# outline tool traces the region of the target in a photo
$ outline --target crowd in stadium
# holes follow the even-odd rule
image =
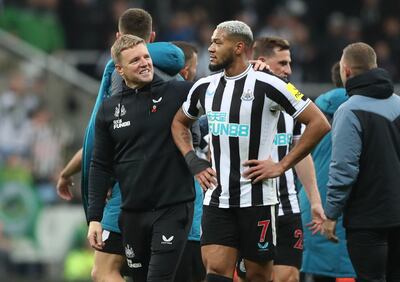
[[[341,50],[350,42],[363,41],[373,46],[378,55],[380,65],[389,70],[395,82],[399,81],[400,45],[400,21],[397,15],[400,4],[394,0],[382,0],[338,1],[330,2],[297,0],[275,1],[250,0],[216,1],[140,1],[118,0],[114,1],[64,0],[3,0],[3,15],[0,21],[0,27],[17,35],[48,52],[56,52],[63,49],[70,50],[107,50],[112,44],[119,15],[130,6],[142,7],[154,15],[154,27],[158,35],[158,40],[163,41],[183,40],[197,44],[200,51],[199,77],[209,73],[206,66],[200,62],[207,62],[207,48],[214,25],[224,20],[232,18],[240,19],[248,23],[256,36],[280,36],[290,41],[292,46],[293,67],[294,71],[292,81],[321,82],[329,82],[329,70],[339,55]],[[88,70],[94,75],[101,76],[102,66],[98,67],[97,75],[93,68]],[[103,64],[109,59],[108,55]]]

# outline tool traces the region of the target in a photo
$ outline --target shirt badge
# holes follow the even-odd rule
[[[118,118],[124,116],[126,114],[126,110],[124,106],[125,105],[118,104],[115,109],[114,116]]]
[[[254,93],[249,89],[248,89],[242,94],[241,99],[243,101],[250,101],[254,100],[255,96],[254,98]]]

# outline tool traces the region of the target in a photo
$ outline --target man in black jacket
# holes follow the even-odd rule
[[[400,281],[400,204],[400,97],[394,94],[393,85],[388,73],[384,70],[377,67],[376,55],[372,47],[363,42],[351,44],[344,49],[340,64],[340,72],[343,83],[350,98],[335,113],[332,132],[332,158],[330,166],[326,205],[325,212],[327,219],[323,225],[326,237],[333,241],[337,241],[335,234],[336,220],[343,211],[343,224],[346,230],[347,246],[351,260],[357,275],[357,281],[367,282]]]
[[[107,191],[112,185],[113,178],[120,183],[122,198],[120,224],[128,265],[132,270],[133,281],[172,281],[185,243],[192,220],[194,192],[193,179],[182,156],[173,142],[170,130],[170,126],[175,113],[185,99],[192,83],[172,81],[164,82],[154,75],[152,62],[144,41],[138,37],[130,35],[123,35],[114,44],[111,51],[118,72],[124,79],[125,83],[122,92],[107,99],[100,108],[96,118],[95,143],[89,182],[89,201],[88,216],[90,224],[101,221]],[[94,238],[89,238],[92,246],[100,249],[102,244],[100,227]]]

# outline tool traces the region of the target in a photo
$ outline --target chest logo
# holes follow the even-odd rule
[[[126,110],[124,106],[125,105],[118,104],[115,109],[114,116],[118,118],[124,116],[126,114]]]
[[[162,101],[162,97],[158,98],[160,99],[152,99],[152,102],[155,104],[157,104],[161,102]]]
[[[243,101],[250,101],[254,100],[254,93],[249,89],[248,89],[242,94],[241,99]]]

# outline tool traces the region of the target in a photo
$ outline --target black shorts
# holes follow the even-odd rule
[[[293,266],[300,270],[302,261],[303,239],[301,216],[300,214],[291,214],[291,215],[278,216],[278,224],[277,241],[276,254],[274,262],[274,265],[278,265]],[[244,279],[246,278],[246,271],[243,258],[240,254],[236,267],[238,276]]]
[[[104,244],[103,249],[99,251],[106,253],[119,255],[124,256],[125,254],[122,239],[122,235],[119,233],[103,229],[102,237]]]
[[[98,251],[105,253],[118,255],[125,256],[125,253],[123,245],[122,236],[120,233],[118,233],[104,229],[102,234],[102,238],[104,243],[103,249]],[[125,260],[124,264],[122,266],[120,271],[122,276],[129,276],[129,268]]]
[[[273,260],[275,255],[276,235],[276,214],[277,206],[265,206],[242,208],[230,208],[226,209],[209,206],[203,206],[202,228],[203,232],[201,240],[201,245],[217,244],[232,247],[237,249],[243,258],[256,262],[264,262]]]
[[[199,241],[191,241],[189,240],[186,244],[179,266],[177,270],[175,278],[175,282],[182,282],[186,281],[191,282],[199,282],[204,281],[206,273],[205,268],[202,261],[201,250]]]
[[[131,271],[131,276],[135,282],[148,281],[173,281],[176,270],[182,253],[186,243],[189,230],[191,226],[193,215],[193,202],[189,202],[175,205],[157,210],[153,211],[135,212],[121,211],[119,224],[122,232],[123,241],[127,263]]]
[[[301,217],[300,212],[295,214],[284,215],[278,217],[278,224],[277,241],[276,256],[274,261],[274,265],[279,265],[292,266],[300,269],[302,264],[303,242],[303,231]]]

